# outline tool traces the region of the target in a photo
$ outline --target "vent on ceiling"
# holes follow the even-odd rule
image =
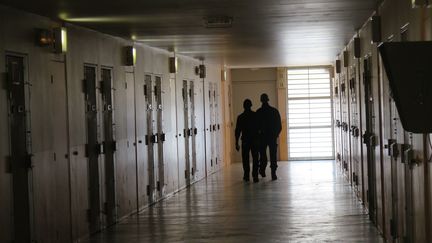
[[[223,15],[219,15],[217,16],[213,16],[205,17],[204,20],[204,26],[207,28],[228,28],[232,27],[233,19],[233,17]]]

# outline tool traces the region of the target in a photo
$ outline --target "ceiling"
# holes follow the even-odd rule
[[[232,67],[252,67],[293,66],[323,64],[330,64],[340,50],[372,13],[378,0],[158,0],[107,0],[103,1],[75,0],[40,0],[36,1],[18,0],[0,0],[0,4],[3,4],[56,19],[60,19],[116,36],[131,39],[153,46]],[[232,28],[204,28],[203,18],[217,15],[233,16]]]

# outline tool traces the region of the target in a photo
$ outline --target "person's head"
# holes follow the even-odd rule
[[[263,104],[267,104],[269,100],[268,95],[265,93],[263,93],[262,95],[261,93],[260,100]]]
[[[243,106],[245,110],[250,110],[252,106],[252,103],[250,99],[245,99],[243,103]]]

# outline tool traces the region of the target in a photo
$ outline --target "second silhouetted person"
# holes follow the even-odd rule
[[[276,172],[277,166],[277,140],[282,128],[281,122],[281,118],[279,112],[276,108],[269,106],[269,100],[268,95],[264,93],[260,98],[263,106],[256,111],[258,120],[259,127],[260,143],[260,153],[259,151],[260,159],[260,173],[262,177],[266,176],[265,172],[267,164],[267,154],[266,152],[268,146],[270,155],[270,164],[272,180],[277,180]]]

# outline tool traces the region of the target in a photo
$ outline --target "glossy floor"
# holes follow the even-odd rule
[[[317,161],[315,162],[280,162],[278,172],[279,180],[271,181],[269,177],[261,179],[259,183],[243,183],[242,178],[242,170],[240,165],[230,166],[170,198],[159,203],[139,214],[129,218],[119,224],[93,237],[86,242],[125,242],[129,243],[142,242],[325,242],[383,242],[382,238],[371,223],[362,207],[353,194],[349,186],[335,168],[334,161]]]

